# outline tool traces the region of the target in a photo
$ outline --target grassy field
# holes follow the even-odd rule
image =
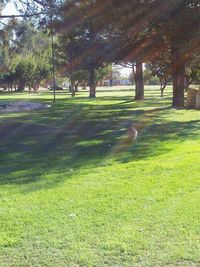
[[[171,87],[166,92],[162,100],[157,87],[146,87],[146,100],[142,102],[133,102],[133,89],[126,87],[118,88],[103,88],[98,90],[97,99],[91,100],[87,98],[88,92],[80,92],[73,100],[66,92],[58,93],[56,104],[51,104],[52,94],[48,92],[42,92],[37,95],[4,93],[0,95],[0,100],[5,101],[23,100],[40,101],[53,105],[48,109],[24,113],[0,114],[0,263],[0,267],[72,267],[85,266],[144,267],[167,266],[196,267],[200,266],[200,111],[190,110],[176,110],[171,108]],[[133,143],[127,142],[127,126],[131,121],[139,131],[138,139]]]

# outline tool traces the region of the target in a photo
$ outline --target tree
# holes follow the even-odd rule
[[[98,68],[98,69],[95,70],[95,86],[97,86],[98,82],[104,79],[107,75],[111,75],[112,73],[112,65],[110,64],[111,65],[106,65]]]
[[[49,70],[49,66],[48,62],[44,56],[45,55],[36,56],[32,54],[28,54],[30,55],[23,56],[19,55],[15,57],[13,57],[7,70],[4,70],[4,71],[1,76],[1,80],[0,83],[4,84],[5,87],[9,89],[9,88],[12,89],[13,87],[19,91],[23,91],[27,86],[30,92],[32,88],[35,91],[37,91],[41,82],[45,79],[49,78],[50,73]]]
[[[156,50],[155,42],[156,41],[152,36],[151,31],[149,30],[152,20],[156,19],[159,12],[161,10],[162,4],[158,5],[158,1],[147,1],[149,0],[137,1],[131,0],[123,1],[111,0],[110,2],[112,3],[107,15],[110,29],[110,42],[115,52],[114,55],[114,59],[117,63],[122,62],[127,67],[131,68],[133,72],[133,76],[135,80],[136,93],[135,100],[143,100],[144,98],[143,64],[143,63],[151,60],[153,56],[153,51]],[[159,46],[159,41],[156,45]],[[158,11],[158,14],[154,11]]]
[[[200,52],[199,50],[193,57],[189,64],[186,64],[186,71],[185,78],[186,82],[185,86],[186,91],[188,90],[189,86],[196,83],[196,84],[200,84],[200,56],[199,52]]]
[[[71,92],[73,97],[74,95],[75,97],[76,92],[78,92],[78,87],[81,83],[84,86],[89,83],[89,72],[86,70],[79,70],[81,71],[74,72],[71,74],[66,73],[69,78],[72,86]],[[112,70],[112,66],[111,65],[107,65],[109,66],[102,67],[95,70],[95,86],[97,86],[98,82],[103,79],[106,75],[110,74]]]
[[[144,83],[147,85],[159,85],[159,79],[151,73],[151,71],[146,67],[144,71]]]
[[[172,0],[166,1],[159,0],[145,1],[118,1],[113,0],[115,12],[111,11],[115,16],[110,15],[111,25],[111,38],[114,47],[120,47],[119,52],[116,58],[120,59],[126,62],[132,62],[137,59],[139,54],[139,60],[145,62],[154,62],[158,54],[161,54],[170,48],[170,73],[172,73],[173,83],[173,107],[184,107],[184,98],[185,66],[200,45],[200,34],[199,23],[200,11],[199,0],[188,0],[176,1]]]
[[[112,79],[115,80],[119,80],[121,77],[121,71],[122,67],[119,65],[113,65],[112,70]]]
[[[87,3],[83,3],[80,1],[75,2],[66,2],[66,3],[63,9],[62,17],[62,21],[57,24],[57,29],[59,28],[61,30],[59,35],[60,43],[60,49],[63,53],[66,59],[66,67],[69,74],[82,70],[88,71],[89,75],[89,81],[90,91],[89,98],[96,98],[96,84],[95,77],[98,69],[104,67],[106,61],[105,56],[106,56],[107,40],[101,31],[100,17],[96,17],[94,12],[98,7],[99,2],[93,1],[88,1]],[[66,33],[65,25],[70,25]],[[82,18],[80,23],[80,17]]]
[[[170,73],[170,68],[171,64],[170,62],[165,59],[167,58],[162,57],[159,61],[159,59],[154,62],[147,64],[146,65],[147,70],[149,71],[151,75],[158,78],[159,80],[160,85],[161,97],[165,96],[164,95],[164,91],[167,85],[172,79],[172,73]]]
[[[13,24],[12,23],[12,27],[8,26],[13,22],[11,20],[7,26],[6,24],[4,31],[8,28],[7,32],[0,41],[1,51],[0,55],[0,59],[2,62],[1,84],[3,84],[5,88],[9,89],[18,88],[18,91],[23,91],[26,86],[31,90],[32,89],[37,90],[42,80],[49,78],[50,72],[50,53],[49,38],[43,33],[35,29],[32,24],[27,21],[23,21],[18,21]]]
[[[71,74],[66,73],[69,78],[72,86],[71,90],[72,96],[75,96],[76,92],[78,92],[78,86],[81,84],[85,84],[87,83],[89,78],[89,74],[88,71],[83,70],[79,70],[81,71],[74,72]]]
[[[135,83],[135,79],[134,74],[132,71],[129,75],[129,80],[132,85],[136,84]]]
[[[190,0],[176,1],[170,0],[163,5],[165,12],[161,13],[157,18],[152,21],[151,26],[151,31],[156,32],[159,36],[163,36],[163,43],[166,43],[170,50],[170,57],[171,63],[170,72],[172,73],[173,85],[173,107],[184,107],[184,99],[185,77],[185,67],[187,63],[191,61],[192,56],[198,48],[200,44],[200,27],[199,23],[200,11],[199,0]]]
[[[137,57],[138,58],[130,62],[122,62],[121,65],[126,68],[130,68],[132,71],[130,78],[132,85],[135,84],[135,100],[143,100],[144,98],[144,88],[143,71],[143,64],[141,60]]]

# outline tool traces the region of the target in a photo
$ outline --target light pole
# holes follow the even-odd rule
[[[53,86],[53,102],[57,101],[56,100],[56,84],[55,69],[55,57],[54,42],[54,37],[53,30],[51,27],[51,44],[52,60],[52,70]]]
[[[57,101],[56,100],[56,85],[55,68],[55,57],[54,40],[53,23],[53,0],[50,0],[50,28],[51,42],[51,46],[52,62],[52,71],[53,87],[53,102]]]

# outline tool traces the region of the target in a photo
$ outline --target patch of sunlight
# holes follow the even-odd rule
[[[93,139],[95,140],[83,140],[76,144],[79,146],[90,147],[88,146],[98,145],[103,143],[103,140],[99,140],[95,139],[97,140]]]

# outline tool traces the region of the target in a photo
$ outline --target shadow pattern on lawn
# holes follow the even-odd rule
[[[82,168],[94,168],[97,166],[105,164],[113,159],[123,163],[133,161],[142,160],[168,152],[167,150],[160,146],[161,142],[173,140],[176,138],[181,142],[188,138],[195,139],[195,132],[199,127],[200,120],[182,122],[174,121],[170,122],[163,119],[166,111],[170,111],[170,107],[166,106],[162,107],[163,103],[168,103],[166,97],[161,104],[153,98],[148,99],[143,103],[129,102],[130,98],[126,97],[103,97],[100,99],[92,101],[79,98],[71,100],[58,100],[52,109],[27,113],[15,118],[7,118],[2,120],[0,124],[0,137],[1,141],[0,154],[0,184],[27,184],[39,181],[43,179],[45,173],[65,172],[63,180],[70,178],[70,173],[75,170]],[[139,137],[135,143],[127,143],[127,127],[130,123],[134,124],[139,133]],[[62,181],[56,178],[52,181],[46,181],[45,185],[58,183]],[[116,104],[108,104],[111,100],[116,102]],[[102,101],[103,105],[99,105]]]

